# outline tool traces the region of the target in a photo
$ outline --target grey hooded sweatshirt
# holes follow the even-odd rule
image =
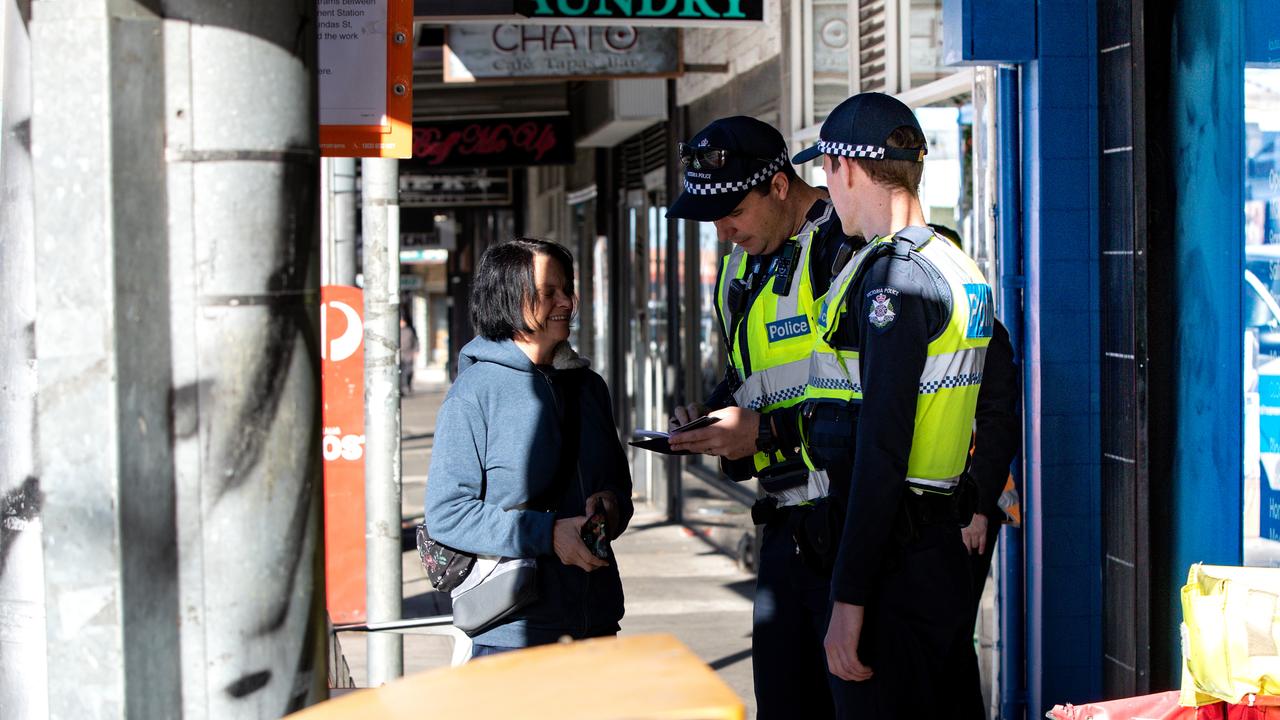
[[[623,593],[615,559],[611,557],[609,566],[590,573],[563,564],[551,549],[554,520],[584,515],[586,498],[599,491],[611,490],[618,500],[621,527],[610,529],[615,536],[625,529],[633,512],[629,463],[618,439],[606,384],[566,342],[558,346],[553,367],[537,367],[511,340],[495,341],[478,336],[460,351],[460,372],[438,414],[425,503],[425,523],[432,537],[453,548],[484,555],[537,558],[539,599],[506,622],[472,638],[475,643],[505,647],[520,647],[553,642],[565,634],[578,639],[616,633],[623,613]],[[567,426],[580,428],[577,457],[565,466],[577,471],[556,483],[557,468],[561,465],[562,418],[566,412],[578,414]],[[521,509],[526,505],[556,507],[554,512],[543,509]]]

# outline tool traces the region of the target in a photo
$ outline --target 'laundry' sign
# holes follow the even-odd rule
[[[668,25],[698,24],[708,21],[762,21],[764,0],[516,0],[517,12],[532,18],[557,18],[587,20],[659,21]]]

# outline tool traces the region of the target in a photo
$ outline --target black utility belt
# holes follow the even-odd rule
[[[956,494],[942,494],[929,492],[917,493],[909,489],[904,494],[904,502],[913,522],[919,525],[953,525],[959,523],[960,516]]]
[[[976,483],[966,474],[956,487],[947,493],[919,491],[909,488],[905,493],[904,505],[916,525],[946,525],[963,526],[967,525],[976,509],[978,497]]]
[[[844,522],[844,503],[829,495],[799,504],[779,507],[774,497],[761,498],[752,506],[752,520],[758,525],[767,525],[789,534],[796,544],[796,549],[801,561],[816,573],[829,574],[834,566]]]
[[[801,460],[789,460],[766,469],[758,477],[760,485],[766,492],[777,493],[807,484],[809,475],[809,470]]]
[[[765,525],[773,523],[786,523],[795,521],[798,516],[812,512],[815,508],[831,501],[828,496],[807,500],[802,503],[790,505],[779,505],[777,499],[772,496],[767,496],[757,499],[751,509],[751,516],[755,525]]]

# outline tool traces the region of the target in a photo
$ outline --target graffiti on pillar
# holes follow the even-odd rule
[[[6,568],[8,555],[19,533],[27,529],[30,523],[38,520],[43,499],[38,478],[28,476],[21,485],[12,488],[0,498],[0,576],[4,575]]]

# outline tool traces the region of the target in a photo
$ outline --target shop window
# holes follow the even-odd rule
[[[926,137],[928,149],[920,191],[920,197],[927,222],[949,227],[959,233],[967,244],[973,233],[972,217],[973,194],[972,165],[973,111],[969,92],[924,107],[916,108],[916,114]]]
[[[956,72],[956,68],[947,67],[943,61],[943,44],[942,0],[910,0],[906,15],[907,21],[903,26],[905,36],[906,58],[905,62],[907,71],[904,78],[906,88],[916,88]]]
[[[594,240],[593,249],[592,276],[593,294],[590,306],[578,311],[591,313],[594,338],[593,345],[593,364],[596,371],[604,378],[610,378],[611,361],[610,346],[610,304],[611,280],[609,270],[609,248],[608,237],[604,235],[597,235]]]
[[[699,282],[699,336],[698,340],[699,356],[699,385],[701,398],[709,397],[723,375],[725,350],[721,332],[717,325],[717,317],[715,307],[715,290],[720,267],[721,251],[713,223],[698,223]]]
[[[820,125],[833,108],[849,96],[850,76],[850,46],[851,36],[848,18],[848,3],[844,0],[813,0],[810,8],[811,22],[807,23],[812,62],[812,94],[807,125]]]
[[[1244,262],[1244,416],[1244,558],[1247,565],[1280,566],[1280,68],[1247,68],[1245,72],[1245,177],[1244,200],[1245,245]]]

